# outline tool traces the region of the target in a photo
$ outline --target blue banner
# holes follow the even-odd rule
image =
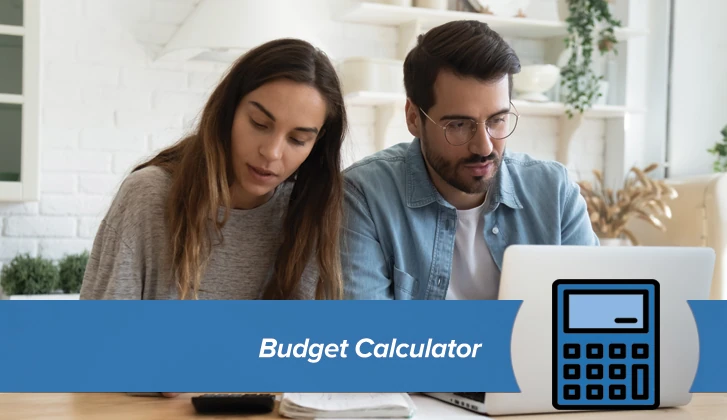
[[[703,301],[688,301],[696,322],[699,336],[699,363],[696,375],[689,392],[698,393],[718,393],[727,392],[727,301],[721,300],[705,300]]]
[[[510,358],[510,337],[521,301],[110,301],[0,301],[0,359],[4,365],[0,377],[0,392],[519,392]]]

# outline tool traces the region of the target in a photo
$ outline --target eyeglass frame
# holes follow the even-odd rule
[[[485,124],[492,118],[498,115],[506,113],[510,113],[514,114],[516,118],[514,126],[512,130],[507,136],[499,138],[493,136],[485,125],[485,132],[494,140],[503,140],[509,137],[513,134],[516,129],[519,119],[520,115],[512,102],[510,102],[511,108],[515,110],[515,112],[509,111],[496,114],[490,117],[486,120],[482,122],[478,122],[472,118],[463,118],[470,120],[477,126]],[[445,126],[442,126],[432,119],[427,113],[423,111],[421,107],[418,107],[421,112],[433,123],[439,127],[442,128],[445,139],[448,143],[454,146],[461,146],[466,144],[470,142],[474,136],[477,130],[475,130],[470,138],[466,142],[459,144],[454,144],[450,142],[446,135],[446,130],[448,125],[455,121],[459,120],[463,120],[462,118],[450,120]]]

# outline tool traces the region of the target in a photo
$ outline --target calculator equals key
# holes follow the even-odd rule
[[[560,410],[625,409],[654,409],[659,407],[659,283],[655,280],[558,280],[553,283],[553,348],[552,357],[553,407]]]

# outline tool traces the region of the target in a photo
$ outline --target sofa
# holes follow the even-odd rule
[[[640,220],[630,222],[629,226],[642,246],[704,246],[714,249],[716,256],[710,299],[725,300],[727,296],[727,173],[715,174],[666,179],[667,183],[678,191],[679,197],[668,202],[672,212],[672,219],[664,219],[666,228],[663,232]]]

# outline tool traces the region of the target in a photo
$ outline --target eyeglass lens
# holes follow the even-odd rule
[[[474,120],[468,119],[461,119],[459,120],[452,120],[445,126],[445,136],[450,143],[457,144],[463,144],[469,141],[473,137],[476,132],[478,124]],[[514,130],[517,123],[517,115],[511,112],[496,115],[485,122],[485,126],[488,133],[493,139],[503,139],[511,135]]]

